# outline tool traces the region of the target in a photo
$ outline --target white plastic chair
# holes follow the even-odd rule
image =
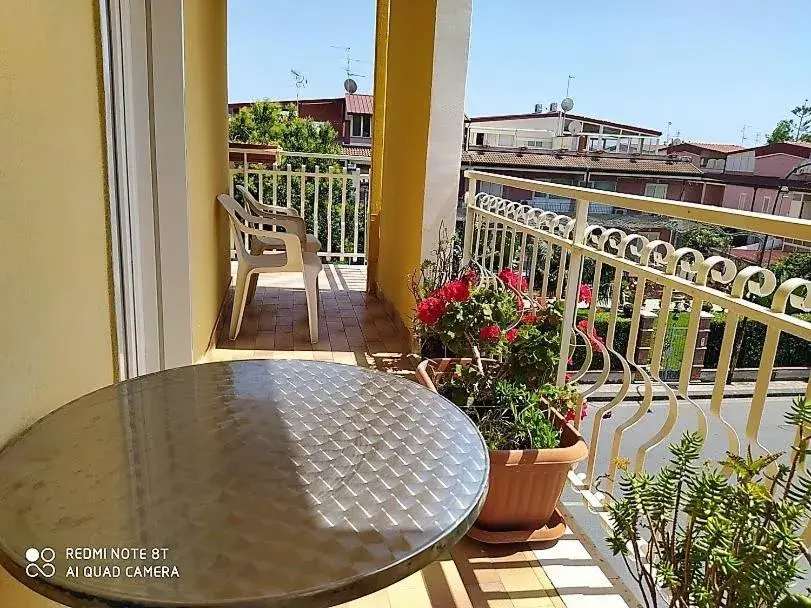
[[[266,217],[270,220],[277,219],[284,215],[282,219],[295,218],[300,222],[301,232],[305,232],[305,240],[303,244],[304,251],[316,253],[321,250],[321,242],[312,234],[306,234],[304,220],[292,209],[285,207],[269,205],[259,202],[244,185],[239,184],[236,187],[243,196],[251,213],[261,217]],[[267,249],[275,249],[282,248],[283,244],[274,237],[269,238],[256,238],[256,247],[252,246],[252,253],[258,254]],[[272,220],[265,224],[273,224]]]
[[[308,311],[308,318],[311,342],[318,343],[318,276],[322,268],[322,263],[316,253],[302,250],[302,242],[304,235],[298,222],[289,221],[296,218],[276,218],[272,221],[266,217],[261,217],[250,214],[230,195],[221,194],[216,197],[228,213],[231,223],[238,265],[229,336],[232,340],[236,339],[240,330],[245,306],[252,297],[259,274],[270,273],[301,272],[303,277]],[[275,238],[283,245],[284,251],[271,254],[255,254],[246,250],[244,235],[260,239]],[[260,224],[273,225],[284,228],[287,232],[274,232],[253,227]]]

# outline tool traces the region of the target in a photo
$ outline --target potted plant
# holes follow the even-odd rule
[[[487,500],[469,535],[484,542],[501,543],[556,539],[565,532],[565,524],[556,508],[571,466],[587,457],[587,447],[581,435],[570,422],[585,408],[574,386],[556,387],[552,382],[557,370],[560,347],[561,312],[559,308],[543,306],[525,295],[525,280],[507,268],[497,277],[483,278],[475,269],[467,268],[455,278],[424,292],[417,302],[417,335],[435,337],[457,357],[425,360],[418,366],[417,375],[420,383],[452,400],[476,423],[488,445],[491,465]]]
[[[811,481],[805,463],[811,438],[811,402],[798,397],[786,416],[787,422],[796,428],[798,439],[789,458],[774,454],[756,458],[750,451],[744,456],[728,454],[720,466],[698,465],[703,439],[697,434],[687,434],[676,444],[671,446],[672,460],[656,474],[623,472],[619,485],[621,494],[609,503],[611,530],[607,540],[613,553],[621,556],[640,589],[645,607],[786,608],[811,605],[810,598],[789,594],[789,589],[803,571],[799,563],[801,556],[811,559],[799,536],[811,516]]]

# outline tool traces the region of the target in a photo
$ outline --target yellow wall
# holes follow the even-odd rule
[[[385,92],[385,125],[380,121],[375,122],[375,140],[378,129],[385,128],[382,173],[379,189],[382,207],[380,214],[380,249],[377,282],[380,290],[409,327],[414,304],[409,289],[409,276],[420,265],[426,161],[433,67],[434,34],[436,11],[436,0],[413,3],[406,0],[389,0],[390,7]]]
[[[100,47],[96,0],[47,1],[3,0],[0,4],[0,219],[0,443],[61,404],[115,380],[113,352],[103,113],[103,88],[100,78]],[[29,608],[56,605],[29,592],[0,569],[0,607]]]
[[[193,345],[193,355],[196,360],[205,354],[230,277],[228,252],[229,244],[225,215],[214,198],[218,193],[228,192],[227,145],[227,95],[226,0],[196,0],[184,4],[185,118],[190,223]]]

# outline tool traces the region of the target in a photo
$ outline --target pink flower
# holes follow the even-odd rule
[[[492,324],[482,327],[479,333],[479,339],[483,341],[494,341],[498,340],[501,334],[500,328],[496,324]]]
[[[581,283],[578,290],[578,298],[579,302],[589,305],[593,302],[592,301],[593,295],[591,287],[587,284]]]
[[[583,319],[577,323],[577,328],[583,332],[588,334],[588,321],[585,319]]]
[[[523,315],[521,319],[522,322],[530,325],[535,323],[537,319],[537,315],[535,313],[531,312]]]
[[[419,321],[426,325],[434,325],[444,313],[446,309],[446,303],[441,299],[433,296],[429,296],[418,303],[417,308],[417,314]]]
[[[528,284],[527,280],[514,271],[508,268],[504,268],[499,272],[498,277],[505,284],[515,289],[522,291],[526,291]]]
[[[565,375],[565,382],[567,383],[571,382],[571,381],[573,377],[573,373],[571,372],[566,372]]]
[[[510,329],[505,332],[505,340],[509,343],[513,342],[516,338],[518,334],[517,330],[513,328],[514,329]]]
[[[567,361],[567,365],[573,365],[574,363],[573,359],[571,358],[570,357]]]
[[[466,301],[470,296],[469,285],[460,279],[459,281],[452,281],[443,286],[435,295],[447,302],[459,302]]]

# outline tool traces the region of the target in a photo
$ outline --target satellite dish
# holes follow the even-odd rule
[[[569,123],[567,128],[568,132],[573,135],[578,135],[583,129],[583,123],[578,120],[574,120]]]
[[[573,99],[568,97],[565,97],[561,102],[561,108],[564,112],[568,112],[572,110],[574,105]]]
[[[672,145],[680,145],[682,142],[682,140],[678,138],[674,138],[672,141]]]
[[[347,78],[344,82],[344,88],[346,92],[350,94],[354,94],[357,90],[357,84],[352,78]]]

